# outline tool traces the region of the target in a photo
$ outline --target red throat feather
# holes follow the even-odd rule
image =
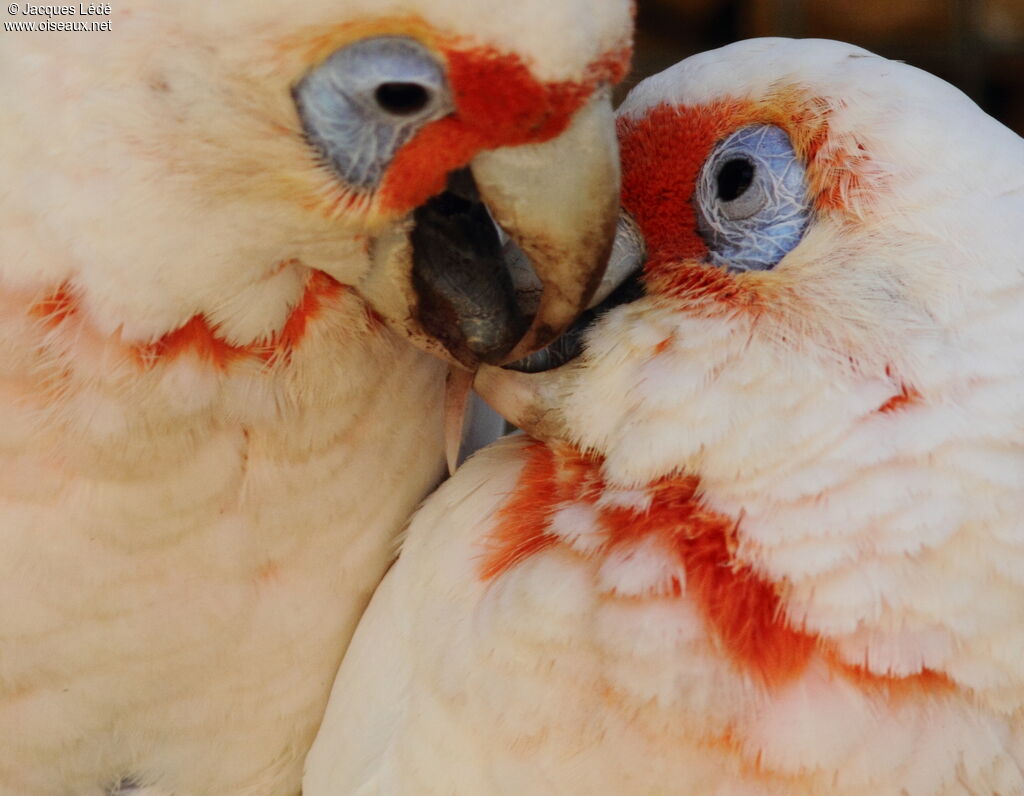
[[[819,654],[837,674],[866,689],[880,690],[892,699],[906,694],[937,693],[954,687],[945,675],[926,669],[917,674],[903,677],[880,675],[841,660],[828,640],[789,625],[784,615],[779,586],[736,557],[737,520],[707,509],[699,495],[699,479],[693,476],[667,476],[646,487],[651,499],[647,509],[595,506],[605,489],[600,459],[563,446],[548,446],[536,441],[525,450],[526,461],[518,483],[498,517],[498,523],[487,540],[479,576],[485,581],[494,581],[526,559],[564,542],[549,529],[556,510],[570,503],[591,505],[597,512],[604,543],[592,555],[598,563],[618,547],[653,537],[669,555],[675,555],[685,571],[685,584],[677,584],[677,596],[693,601],[703,617],[710,634],[728,661],[772,689],[801,675],[814,655]]]
[[[815,639],[784,624],[775,587],[733,556],[735,520],[707,510],[698,499],[698,480],[693,477],[664,478],[650,487],[652,502],[646,511],[612,507],[598,510],[606,541],[596,556],[604,556],[620,545],[653,536],[677,556],[686,573],[685,592],[697,605],[722,649],[737,666],[771,684],[782,683],[802,671],[814,649]],[[561,542],[549,529],[550,519],[561,505],[576,502],[594,505],[604,489],[599,460],[579,454],[567,448],[556,451],[537,442],[526,450],[527,460],[518,485],[500,514],[499,523],[489,539],[480,577],[491,581],[534,554]]]
[[[559,500],[559,491],[556,479],[556,461],[548,448],[539,442],[533,442],[525,451],[526,461],[515,490],[500,512],[498,526],[494,537],[489,540],[480,575],[485,581],[498,577],[522,561],[557,542],[557,538],[546,530]]]
[[[149,344],[135,346],[136,354],[140,363],[149,366],[158,362],[171,360],[188,352],[224,370],[233,360],[244,358],[256,358],[268,363],[289,358],[305,337],[310,323],[319,315],[328,303],[342,294],[346,288],[322,271],[310,270],[304,292],[281,328],[267,339],[243,345],[230,344],[218,335],[216,326],[203,315],[196,315],[184,325]]]

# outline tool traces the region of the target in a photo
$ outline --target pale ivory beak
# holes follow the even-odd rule
[[[479,154],[470,166],[482,198],[492,216],[528,258],[544,290],[529,328],[509,351],[487,360],[490,365],[513,361],[550,343],[585,310],[602,279],[615,234],[618,205],[620,171],[613,113],[606,89],[597,93],[575,116],[567,130],[555,139],[542,144],[503,148]]]

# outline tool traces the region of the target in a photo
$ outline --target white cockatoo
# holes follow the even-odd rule
[[[618,256],[643,252],[642,294],[626,283],[583,336],[582,353],[561,365],[573,343],[523,364],[535,373],[486,367],[477,378],[478,390],[536,439],[515,436],[477,454],[413,519],[401,557],[375,596],[340,669],[323,726],[307,762],[305,796],[348,794],[1024,794],[1024,143],[942,80],[836,41],[765,39],[743,42],[694,57],[636,86],[619,113],[624,212]]]
[[[441,408],[446,365],[401,337],[462,365],[505,361],[543,344],[575,317],[599,279],[615,229],[619,164],[607,87],[626,67],[631,24],[629,0],[306,0],[296,1],[117,0],[106,32],[0,32],[0,608],[0,794],[7,796],[95,796],[126,791],[179,796],[298,793],[304,759],[356,620],[394,553],[394,536],[443,469]],[[530,258],[544,289],[534,316],[520,307],[492,217]]]

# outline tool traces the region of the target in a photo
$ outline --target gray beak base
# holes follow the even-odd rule
[[[469,368],[478,363],[499,363],[523,336],[529,324],[517,301],[511,276],[505,262],[497,231],[480,197],[470,172],[465,169],[451,175],[446,192],[431,199],[415,211],[411,241],[413,253],[413,286],[418,298],[417,315],[423,330],[440,341],[452,356]]]
[[[618,204],[619,167],[613,115],[606,91],[597,93],[576,115],[564,133],[546,143],[503,148],[482,153],[467,167],[450,175],[446,191],[415,210],[410,240],[412,251],[412,282],[417,301],[412,313],[423,332],[439,342],[453,359],[472,371],[482,364],[499,365],[516,360],[549,344],[585,310],[601,282],[615,233]],[[511,237],[530,261],[542,291],[525,302],[518,295],[495,223]]]

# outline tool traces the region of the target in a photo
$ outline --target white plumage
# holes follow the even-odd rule
[[[414,348],[391,329],[410,327],[401,271],[382,276],[374,245],[379,235],[396,241],[409,231],[411,207],[377,206],[363,193],[348,207],[344,182],[323,165],[304,136],[290,90],[333,49],[367,36],[407,35],[447,47],[517,64],[539,84],[579,85],[584,103],[595,62],[621,63],[631,27],[628,2],[607,3],[596,14],[586,2],[381,2],[223,3],[126,1],[114,4],[111,33],[0,33],[0,417],[0,793],[11,796],[92,795],[134,789],[159,796],[298,793],[303,760],[355,621],[394,554],[395,536],[415,505],[441,476],[443,363]],[[446,173],[428,174],[430,164],[406,175],[442,189]],[[505,157],[501,126],[490,130],[491,161]],[[546,142],[528,138],[525,148],[541,161]],[[598,203],[614,202],[613,168]],[[568,179],[575,166],[562,155],[555,169]],[[372,279],[380,304],[365,300],[363,289]]]
[[[625,209],[647,240],[646,296],[610,310],[592,326],[579,359],[543,374],[482,370],[476,385],[494,406],[545,442],[511,439],[477,454],[413,519],[401,557],[375,596],[338,675],[326,718],[307,764],[306,793],[502,793],[931,794],[1024,792],[1024,261],[1024,142],[933,76],[849,46],[825,41],[754,40],[696,56],[637,86],[619,111]],[[707,264],[690,205],[697,173],[714,142],[743,124],[773,124],[787,131],[806,166],[815,203],[804,239],[772,269],[733,274]]]

